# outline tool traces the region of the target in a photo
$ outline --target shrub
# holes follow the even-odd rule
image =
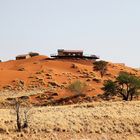
[[[107,99],[111,98],[111,97],[116,95],[117,93],[117,85],[114,81],[110,80],[107,80],[106,82],[105,80],[104,87],[101,89],[104,90],[104,94],[100,97]]]
[[[84,89],[85,91],[86,85],[86,84],[81,82],[81,81],[78,80],[74,82],[69,85],[68,88],[70,90],[73,92],[75,92],[79,94],[79,93],[83,93]]]
[[[108,62],[101,60],[102,61],[97,61],[93,63],[94,65],[93,69],[96,71],[99,71],[102,78],[104,76],[107,70],[107,68]]]

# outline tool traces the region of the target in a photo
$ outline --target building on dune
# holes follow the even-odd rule
[[[32,57],[39,56],[39,53],[35,52],[29,52],[28,54],[24,54],[16,56],[16,60],[27,59]]]
[[[66,59],[71,58],[69,59],[74,58],[89,59],[95,60],[100,58],[98,57],[100,56],[92,55],[84,55],[84,54],[83,50],[70,50],[58,49],[57,51],[59,52],[56,54],[52,54],[51,57],[59,59],[60,58]]]
[[[16,60],[27,59],[31,57],[29,54],[24,54],[16,56]]]
[[[31,57],[38,56],[39,56],[39,53],[35,52],[29,52],[29,54]]]
[[[58,55],[61,56],[83,56],[83,51],[81,50],[70,50],[58,49]]]

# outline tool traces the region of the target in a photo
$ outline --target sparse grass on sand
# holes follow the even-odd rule
[[[24,140],[63,140],[140,140],[140,101],[134,101],[130,102],[100,102],[81,104],[71,105],[67,106],[45,107],[33,107],[30,111],[30,115],[29,128],[19,133],[15,131],[16,122],[15,114],[13,114],[11,109],[0,109],[0,140],[17,140],[15,139]]]

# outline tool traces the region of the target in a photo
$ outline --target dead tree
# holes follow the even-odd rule
[[[21,124],[20,111],[20,101],[19,100],[15,100],[15,107],[14,107],[16,115],[16,119],[17,129],[20,133],[21,130]]]
[[[14,111],[16,115],[16,121],[17,131],[19,132],[23,129],[28,127],[29,117],[30,117],[29,112],[29,111],[31,107],[28,106],[28,108],[26,102],[25,100],[24,103],[19,99],[17,98],[18,99],[14,99],[14,102],[13,100],[12,104],[14,107]],[[26,106],[23,105],[25,105],[26,103]]]

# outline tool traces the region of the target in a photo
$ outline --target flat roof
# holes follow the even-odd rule
[[[76,53],[83,53],[83,50],[65,50],[62,52],[66,52],[71,53],[69,52]]]
[[[17,57],[25,57],[30,55],[28,54],[24,54],[16,56]]]

